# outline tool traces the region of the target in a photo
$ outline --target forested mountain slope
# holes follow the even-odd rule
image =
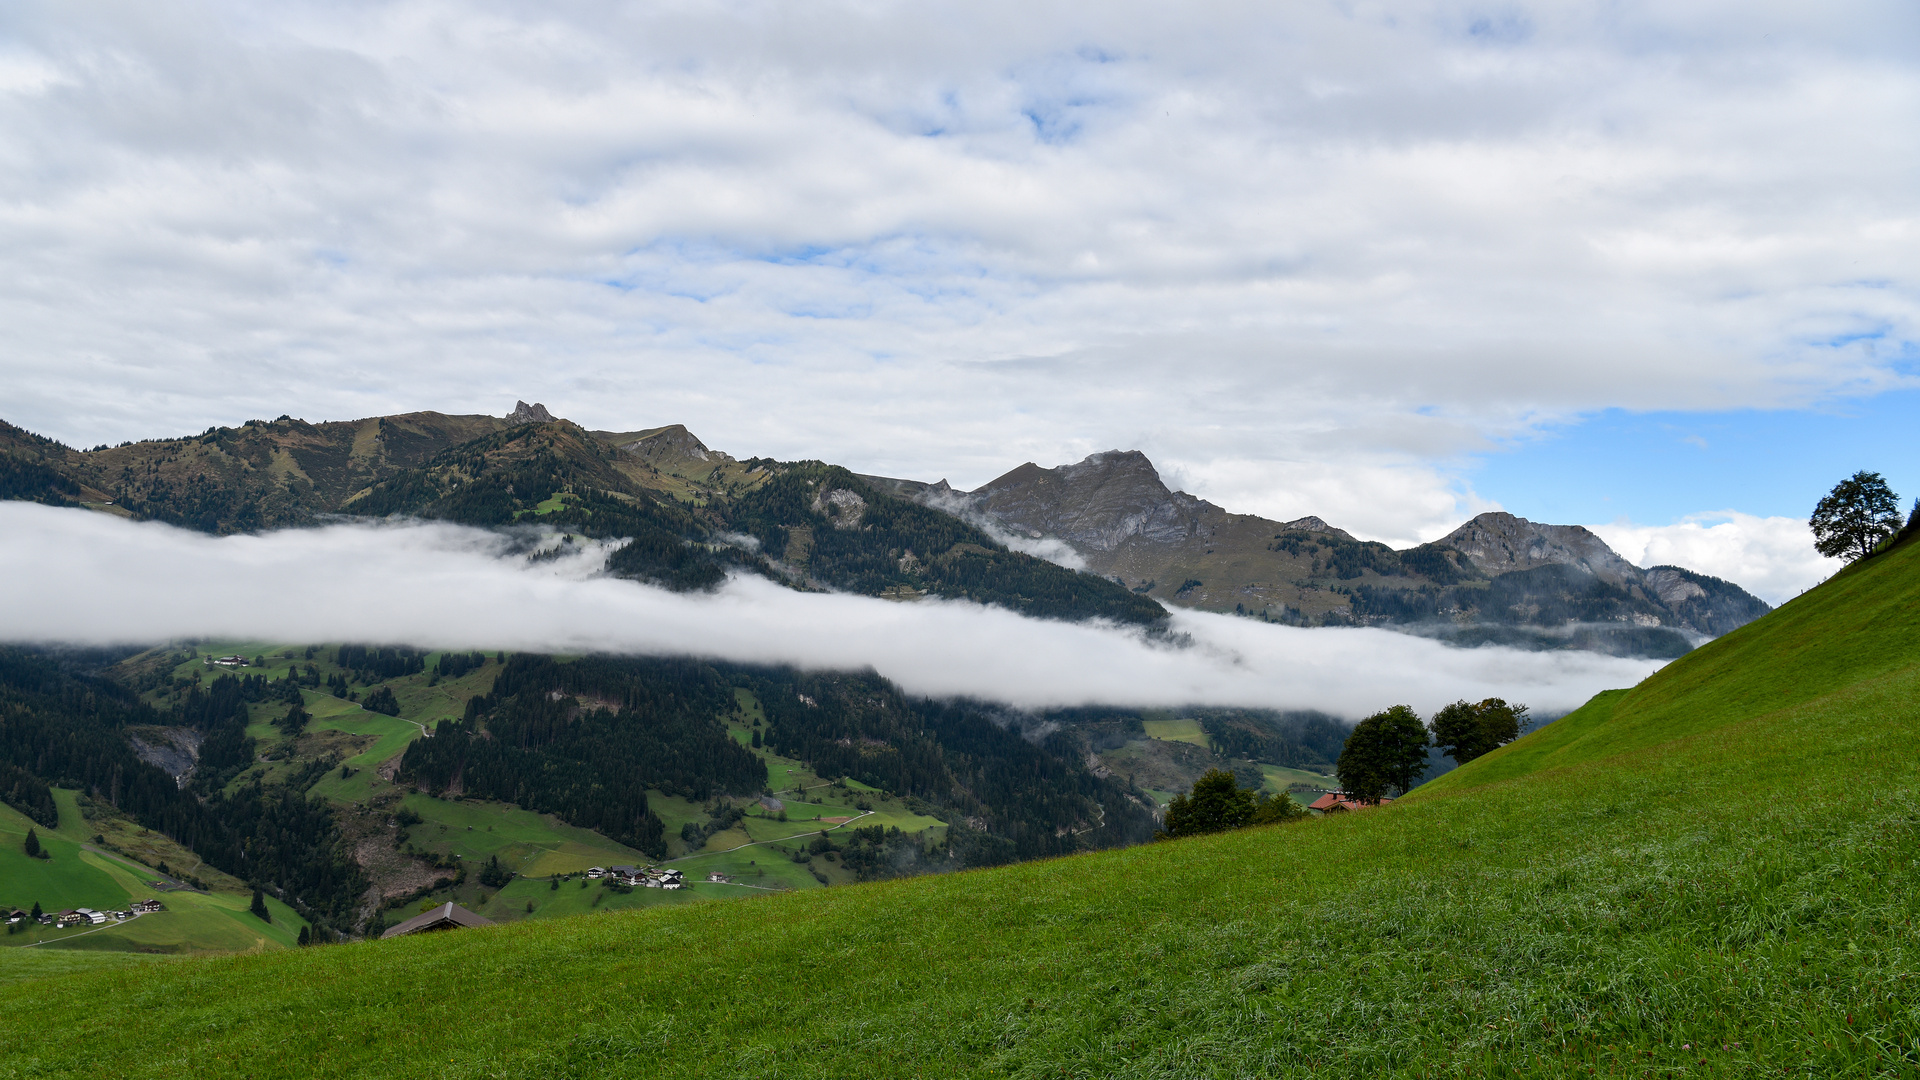
[[[414,413],[316,425],[287,417],[210,430],[197,437],[148,441],[79,452],[11,426],[0,426],[0,496],[91,508],[220,534],[315,523],[334,515],[427,517],[483,527],[539,525],[571,535],[627,541],[608,563],[615,573],[680,589],[711,588],[732,568],[761,573],[798,587],[842,590],[906,600],[928,595],[969,599],[1051,619],[1103,618],[1152,627],[1165,623],[1160,605],[1097,576],[1082,574],[1007,548],[978,528],[873,487],[848,471],[817,462],[738,461],[705,445],[679,425],[628,432],[589,432],[523,401],[505,418]]]
[[[688,660],[441,653],[348,644],[335,646],[254,646],[236,675],[198,650],[155,649],[108,666],[100,654],[0,649],[0,799],[47,829],[61,824],[58,799],[77,800],[107,833],[163,834],[214,867],[287,903],[328,936],[378,930],[394,907],[427,896],[476,904],[475,887],[584,870],[589,863],[706,857],[752,838],[760,855],[812,868],[777,874],[769,887],[803,887],[979,866],[1141,842],[1152,834],[1154,797],[1099,764],[1084,726],[983,704],[912,699],[872,673],[810,673]],[[523,846],[452,843],[448,823],[515,829]],[[846,794],[843,815],[815,807],[788,825],[777,795],[815,806],[814,787]],[[0,904],[77,903],[76,899],[0,879]],[[878,808],[877,821],[825,842],[804,822],[811,812],[838,826]],[[460,856],[500,859],[494,881],[473,879]],[[1241,756],[1288,756],[1292,747],[1247,744]],[[750,868],[754,851],[707,866]],[[490,917],[523,918],[519,903]]]
[[[1899,1075],[1920,1069],[1910,983],[1920,909],[1920,774],[1911,749],[1920,721],[1920,547],[1910,540],[1669,666],[1388,806],[1285,825],[967,873],[710,905],[502,927],[220,961],[79,974],[0,989],[15,1015],[61,1015],[59,1026],[12,1025],[0,1032],[0,1061],[41,1076],[172,1076],[187,1057],[202,1076],[289,1075],[320,1061],[345,1076],[611,1075],[1311,1075],[1317,1077]],[[418,987],[432,985],[439,1023],[420,1025]],[[140,1025],[89,1005],[111,999],[139,1009]]]

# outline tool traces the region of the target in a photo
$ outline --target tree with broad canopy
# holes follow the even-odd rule
[[[1819,554],[1852,562],[1871,554],[1875,547],[1899,528],[1898,498],[1879,473],[1860,471],[1839,483],[1817,504],[1809,521]]]
[[[1427,767],[1428,730],[1410,706],[1396,705],[1359,722],[1346,742],[1335,768],[1342,787],[1350,798],[1363,803],[1376,804],[1392,790],[1403,793],[1417,783]]]

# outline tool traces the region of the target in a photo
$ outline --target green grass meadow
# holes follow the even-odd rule
[[[1920,893],[1920,544],[1907,544],[1842,575],[1764,618],[1386,807],[1291,824],[988,870],[843,888],[798,890],[725,905],[677,903],[601,913],[587,889],[554,905],[587,905],[592,913],[389,941],[100,969],[54,967],[0,986],[0,1007],[61,1022],[0,1026],[0,1077],[162,1076],[517,1077],[655,1076],[826,1077],[1920,1077]]]
[[[1164,741],[1184,742],[1207,750],[1208,744],[1206,734],[1199,721],[1191,718],[1180,719],[1144,720],[1142,726],[1147,737]]]
[[[74,791],[55,789],[62,820],[55,830],[38,826],[11,808],[0,804],[0,903],[29,909],[37,901],[47,912],[79,907],[124,911],[134,899],[159,898],[168,909],[121,923],[60,929],[36,926],[0,938],[0,969],[11,969],[30,953],[79,950],[88,952],[186,954],[263,951],[294,946],[304,921],[289,907],[270,897],[267,901],[272,922],[266,924],[250,913],[251,892],[230,879],[206,893],[189,890],[163,891],[150,884],[161,875],[138,860],[97,846],[91,840],[96,822],[85,820]],[[52,859],[31,859],[23,853],[24,836],[31,825]]]

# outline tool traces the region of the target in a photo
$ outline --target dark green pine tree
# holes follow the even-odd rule
[[[302,926],[299,932],[297,941],[298,945],[304,947],[311,944],[311,939],[309,927]]]
[[[24,850],[29,857],[38,858],[42,856],[42,848],[37,836],[37,832],[30,827],[24,842]]]
[[[264,895],[261,889],[257,887],[253,890],[249,911],[264,921],[271,922],[271,916],[264,899]]]

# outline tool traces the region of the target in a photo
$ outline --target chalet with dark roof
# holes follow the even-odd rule
[[[448,902],[388,929],[380,936],[384,939],[426,932],[495,925],[493,921],[478,915],[454,903]]]

